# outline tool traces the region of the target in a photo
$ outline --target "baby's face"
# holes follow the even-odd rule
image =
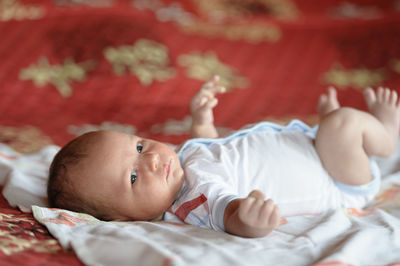
[[[159,216],[172,204],[182,185],[184,176],[177,154],[166,144],[115,131],[102,131],[99,138],[90,150],[88,158],[82,162],[83,166],[80,170],[82,174],[78,179],[73,181],[79,192],[83,194],[85,199],[100,201],[101,206],[110,206],[117,214],[114,220],[149,220]]]

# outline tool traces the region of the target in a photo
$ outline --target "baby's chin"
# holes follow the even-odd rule
[[[117,219],[113,220],[116,221],[157,221],[162,220],[162,218],[164,214],[172,204],[175,200],[175,198],[168,204],[163,203],[165,204],[163,206],[159,206],[156,210],[151,211],[153,212],[144,211],[140,213],[136,213],[136,215],[132,216],[122,216]],[[168,202],[167,200],[166,203]]]

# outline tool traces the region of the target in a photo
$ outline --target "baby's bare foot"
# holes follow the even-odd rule
[[[364,96],[369,109],[371,114],[377,118],[383,125],[387,130],[394,143],[396,143],[398,139],[400,126],[400,104],[398,101],[398,95],[396,91],[385,88],[379,87],[376,92],[371,88],[367,88],[364,92]]]
[[[337,93],[335,88],[333,87],[329,87],[328,89],[328,93],[326,94],[322,94],[319,99],[318,108],[318,112],[321,117],[339,108],[341,106],[340,105],[337,99]]]

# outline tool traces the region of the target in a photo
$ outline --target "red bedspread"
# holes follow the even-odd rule
[[[316,107],[318,97],[330,84],[339,88],[339,98],[342,104],[365,108],[360,92],[367,86],[400,87],[400,0],[375,1],[225,0],[204,1],[120,0],[52,0],[42,1],[0,0],[0,141],[21,152],[35,151],[48,144],[62,145],[75,136],[87,130],[100,129],[117,129],[177,144],[188,138],[188,103],[203,82],[218,74],[229,92],[219,97],[219,104],[215,111],[215,123],[222,130],[236,129],[246,124],[263,120],[284,121],[297,117],[311,124],[317,122]],[[80,264],[75,255],[64,251],[32,217],[10,208],[2,197],[0,204],[0,264],[28,264],[35,265]]]

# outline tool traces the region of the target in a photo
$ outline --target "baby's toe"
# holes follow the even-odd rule
[[[377,90],[376,95],[376,99],[378,102],[382,102],[384,99],[384,95],[385,91],[383,87],[379,87]]]
[[[372,88],[368,87],[370,88],[365,89],[364,93],[364,97],[366,102],[368,106],[370,106],[376,102],[377,100],[377,96]]]
[[[331,101],[333,101],[337,99],[337,92],[335,88],[331,86],[329,87],[328,88],[328,96]]]
[[[390,103],[391,105],[395,105],[397,104],[398,96],[397,92],[394,90],[392,91],[391,92],[390,99]]]
[[[320,94],[319,101],[319,106],[324,105],[328,102],[328,96],[326,94],[322,94],[321,96]]]
[[[389,88],[385,88],[384,91],[383,101],[388,103],[390,101],[391,93],[391,92]]]

